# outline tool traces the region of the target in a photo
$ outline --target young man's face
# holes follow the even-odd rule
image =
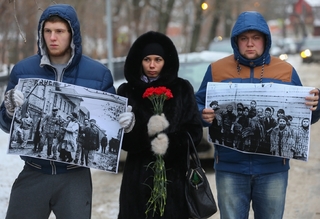
[[[66,23],[62,22],[54,22],[46,21],[43,28],[43,34],[46,45],[50,58],[55,58],[67,56],[70,56],[70,50],[71,34],[69,26]]]
[[[251,109],[252,108],[256,108],[256,102],[255,101],[251,101],[250,104]]]
[[[283,128],[285,127],[287,123],[285,119],[279,119],[279,123],[278,121],[279,125],[280,126],[278,127]]]
[[[253,31],[248,31],[243,33],[238,36],[237,41],[237,42],[239,49],[240,54],[244,57],[251,60],[259,57],[263,54],[265,47],[265,38],[263,34],[261,32],[252,30]]]
[[[260,107],[257,111],[257,116],[262,117],[263,115],[263,109],[261,108]]]
[[[309,120],[308,119],[304,119],[302,123],[303,128],[304,127],[308,127],[309,125]]]
[[[265,116],[267,117],[271,117],[271,111],[267,110],[265,110]]]

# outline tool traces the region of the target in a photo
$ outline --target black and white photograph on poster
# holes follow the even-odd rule
[[[270,156],[275,156],[300,160],[307,161],[309,154],[310,139],[311,117],[311,111],[305,104],[305,97],[310,95],[309,91],[314,88],[271,83],[265,84],[235,83],[224,83],[210,82],[207,85],[206,108],[212,108],[215,112],[215,118],[209,127],[208,136],[209,142],[246,153],[255,153]]]
[[[25,97],[25,102],[20,108],[16,109],[11,126],[8,154],[13,154],[67,163],[85,167],[98,169],[113,173],[118,173],[119,162],[123,135],[124,132],[119,123],[118,118],[121,113],[126,111],[127,105],[127,98],[105,92],[65,83],[43,79],[31,78],[26,79],[20,79],[16,89],[21,90]]]

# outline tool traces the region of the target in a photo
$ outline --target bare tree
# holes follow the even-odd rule
[[[155,30],[163,33],[166,33],[168,25],[170,21],[172,10],[173,12],[175,0],[167,0],[163,1],[151,0],[146,0],[146,6],[149,6],[153,11],[154,9],[154,14],[156,14],[157,19],[158,27],[155,28]]]
[[[205,48],[208,48],[210,43],[212,42],[217,35],[217,28],[220,22],[221,18],[223,14],[222,11],[223,5],[223,1],[217,0],[216,0],[214,5],[213,6],[214,10],[211,11],[213,11],[212,16],[212,21],[211,26],[210,26],[208,35],[207,40],[205,46]]]
[[[168,35],[176,42],[180,51],[187,52],[191,52],[208,48],[209,43],[218,35],[229,36],[233,25],[239,13],[246,10],[255,10],[260,12],[268,19],[281,18],[285,19],[281,13],[285,4],[277,0],[262,0],[258,1],[252,0],[243,1],[239,0],[149,0],[119,0],[117,1],[112,1],[112,12],[113,52],[115,57],[126,55],[132,43],[138,36],[147,31],[153,30],[168,34],[173,34],[172,30],[175,29],[174,36]],[[36,43],[38,19],[42,11],[47,7],[58,2],[52,0],[48,1],[40,0],[29,1],[17,0],[0,1],[0,15],[1,19],[0,28],[0,63],[15,62],[35,53],[37,49]],[[83,53],[97,59],[108,58],[107,49],[107,33],[106,10],[106,0],[100,0],[91,1],[83,0],[64,0],[63,3],[70,4],[76,8],[79,18],[82,32],[83,46]],[[209,9],[205,11],[201,9],[201,4],[205,2],[209,4]],[[266,7],[271,4],[273,7]]]
[[[195,52],[196,50],[200,35],[202,20],[203,22],[203,11],[201,7],[201,5],[206,1],[204,0],[196,0],[194,1],[195,11],[195,16],[194,25],[192,31],[192,36],[190,46],[190,52]]]

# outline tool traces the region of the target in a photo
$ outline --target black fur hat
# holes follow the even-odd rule
[[[154,83],[158,83],[164,86],[171,83],[178,77],[179,61],[178,53],[174,44],[170,38],[164,34],[154,31],[150,31],[145,33],[138,37],[131,47],[126,58],[124,68],[124,74],[126,79],[131,86],[135,86],[142,87],[146,86],[144,82],[141,81],[142,69],[142,58],[151,51],[159,53],[159,55],[163,53],[162,57],[165,61],[164,65],[160,74],[160,78]]]
[[[150,55],[158,55],[162,57],[164,60],[165,58],[165,53],[163,47],[158,43],[149,43],[151,44],[147,44],[144,48],[142,52],[142,59],[147,56]]]

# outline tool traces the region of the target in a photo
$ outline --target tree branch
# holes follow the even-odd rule
[[[24,41],[24,43],[26,43],[26,39],[24,35],[23,35],[20,27],[19,22],[16,15],[16,1],[15,0],[9,0],[9,4],[10,3],[13,1],[14,9],[14,17],[19,30],[19,32]]]

